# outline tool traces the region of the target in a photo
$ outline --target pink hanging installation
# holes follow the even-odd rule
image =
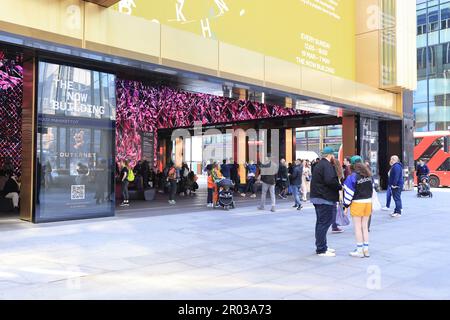
[[[167,87],[154,87],[146,85],[142,82],[118,79],[116,85],[117,91],[116,156],[118,161],[124,159],[135,161],[140,160],[141,150],[141,139],[140,132],[153,132],[155,136],[155,147],[157,139],[157,130],[187,127],[193,127],[194,122],[200,122],[204,125],[222,124],[253,120],[296,116],[307,114],[307,112],[285,107],[254,102],[246,100],[240,100],[200,93],[193,93]],[[156,147],[155,149],[154,159],[156,164]]]
[[[14,171],[17,175],[21,176],[21,154],[22,150],[21,127],[21,122],[23,91],[23,79],[22,56],[18,54],[11,58],[7,56],[5,52],[0,51],[0,167],[3,167],[6,162],[12,165]]]

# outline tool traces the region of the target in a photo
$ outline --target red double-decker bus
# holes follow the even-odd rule
[[[427,164],[430,170],[430,185],[433,187],[450,186],[450,154],[449,150],[450,138],[450,131],[435,131],[437,132],[419,133],[414,133],[415,140],[414,157],[416,164],[418,160],[422,159],[427,162]]]

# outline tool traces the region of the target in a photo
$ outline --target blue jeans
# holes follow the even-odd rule
[[[337,230],[339,226],[336,222],[337,210],[337,206],[332,206],[334,207],[333,210],[332,228],[332,230]]]
[[[394,213],[400,214],[401,216],[402,204],[401,196],[402,190],[399,188],[396,188],[392,189],[392,194],[395,204],[395,208]]]
[[[301,205],[300,194],[300,186],[292,185],[291,186],[291,190],[294,197],[295,203],[295,205],[299,206]]]
[[[335,212],[337,208],[336,205],[314,205],[317,217],[315,230],[316,246],[316,253],[318,254],[325,253],[328,249],[326,236],[329,229],[333,222],[333,214],[334,216],[333,207]]]
[[[253,177],[249,177],[247,183],[246,190],[245,188],[245,193],[250,192],[252,192],[254,194],[256,193],[255,186],[256,179]]]
[[[392,190],[390,186],[389,185],[387,190],[386,197],[386,207],[389,208],[390,208],[392,195]]]

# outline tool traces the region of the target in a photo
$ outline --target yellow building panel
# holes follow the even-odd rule
[[[265,58],[265,80],[266,84],[275,85],[279,85],[285,87],[291,91],[298,91],[301,87],[301,67],[296,64],[287,62],[283,60],[267,56]]]
[[[218,41],[207,39],[191,33],[163,25],[161,25],[161,58],[169,60],[217,71],[219,63],[218,60]]]
[[[332,101],[350,104],[355,101],[357,97],[356,82],[342,78],[338,77],[333,77],[332,75],[331,80],[331,89]]]
[[[84,1],[78,0],[23,0],[7,1],[1,0],[0,21],[45,32],[53,33],[59,35],[73,38],[82,39],[83,33],[83,15]],[[31,33],[26,35],[40,38],[38,33]],[[14,30],[4,30],[2,31],[14,32]]]
[[[392,114],[397,114],[396,95],[392,93],[382,90],[365,85],[361,84],[357,84],[357,101],[359,106],[368,109],[366,108],[384,112],[388,112]]]
[[[380,0],[357,0],[356,4],[355,27],[357,35],[379,30],[381,29],[381,13]]]
[[[221,42],[219,44],[219,66],[220,72],[223,72],[227,74],[237,75],[238,77],[254,79],[263,82],[264,80],[264,55],[259,53]]]
[[[356,81],[377,88],[380,86],[380,58],[379,35],[379,31],[373,31],[373,32],[362,34],[356,36]]]
[[[325,99],[330,100],[332,92],[331,90],[332,86],[332,80],[330,75],[316,70],[305,67],[302,67],[302,72],[301,81],[302,85],[301,87],[302,93],[310,96],[316,98]]]
[[[88,49],[96,49],[94,43],[104,45],[108,47],[154,57],[159,60],[160,52],[160,25],[156,23],[140,18],[135,18],[131,19],[127,16],[119,13],[113,10],[109,10],[91,3],[86,3],[86,27],[85,38]],[[125,24],[128,27],[124,28]],[[114,52],[114,49],[109,50]]]

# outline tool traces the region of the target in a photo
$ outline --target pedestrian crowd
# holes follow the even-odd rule
[[[336,251],[327,245],[327,234],[331,228],[332,233],[344,233],[342,226],[349,225],[349,216],[352,217],[356,243],[355,250],[349,253],[353,257],[370,257],[369,244],[369,236],[371,219],[374,208],[380,206],[374,186],[374,181],[370,164],[357,155],[344,159],[342,164],[335,156],[333,148],[327,147],[322,151],[322,157],[312,161],[299,159],[292,163],[287,163],[285,158],[274,164],[269,155],[261,162],[256,163],[252,161],[244,164],[242,173],[239,165],[232,159],[206,164],[203,170],[207,177],[207,207],[212,208],[220,206],[221,191],[225,189],[228,195],[235,193],[243,197],[257,198],[257,191],[261,190],[261,198],[257,209],[265,210],[268,192],[270,196],[270,212],[276,212],[276,196],[285,201],[292,195],[294,210],[302,211],[304,201],[309,201],[313,204],[316,215],[315,237],[316,241],[316,254],[325,257],[336,257]],[[157,189],[161,192],[169,194],[169,204],[176,204],[175,195],[193,195],[199,187],[197,183],[197,176],[185,162],[178,168],[173,162],[169,163],[164,170],[155,172],[149,165],[148,161],[139,161],[132,169],[128,161],[122,161],[118,176],[122,185],[123,201],[122,206],[129,206],[128,186],[131,181],[140,188],[144,189],[150,186]],[[395,209],[391,215],[394,219],[402,216],[403,167],[398,156],[392,156],[390,160],[391,168],[388,175],[388,190],[384,210],[389,210],[392,197],[395,203]],[[421,172],[426,172],[427,168],[425,164],[419,163]],[[245,183],[241,185],[241,174],[245,175]],[[234,200],[228,204],[234,208]]]

